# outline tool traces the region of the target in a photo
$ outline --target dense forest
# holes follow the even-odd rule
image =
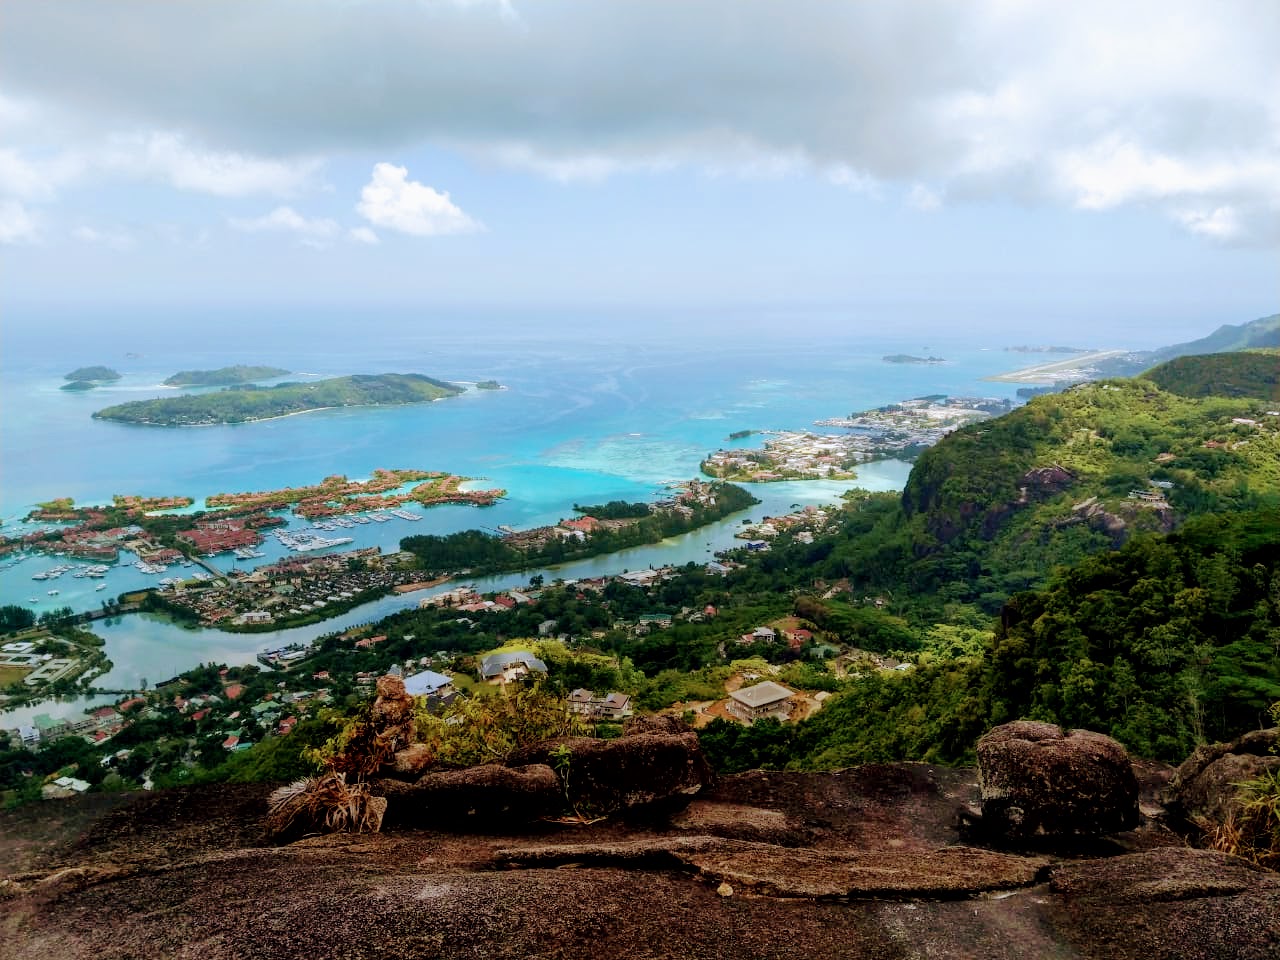
[[[94,418],[139,424],[173,426],[247,422],[331,407],[424,403],[463,392],[460,387],[419,374],[384,374],[380,375],[356,375],[304,383],[282,383],[272,387],[234,386],[217,392],[130,402],[108,407],[93,414]]]

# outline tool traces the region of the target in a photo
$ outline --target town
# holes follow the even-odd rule
[[[802,479],[855,479],[857,464],[890,457],[910,459],[957,428],[1008,412],[1014,406],[1008,399],[932,396],[908,400],[841,418],[816,421],[815,426],[842,428],[853,432],[842,434],[817,434],[806,431],[758,431],[771,436],[762,449],[723,449],[708,456],[701,464],[702,471],[709,476],[740,482],[771,482]]]
[[[323,734],[327,707],[354,705],[370,697],[378,676],[397,674],[430,711],[447,713],[459,698],[500,695],[514,685],[540,684],[561,698],[565,708],[584,722],[608,726],[639,712],[673,713],[700,728],[717,719],[747,725],[766,719],[792,723],[816,713],[833,690],[866,672],[910,670],[910,662],[862,649],[848,638],[788,609],[763,610],[744,604],[728,586],[730,578],[750,571],[745,547],[704,564],[630,571],[614,576],[545,582],[534,576],[525,587],[482,596],[465,585],[427,596],[413,610],[260,655],[256,666],[204,666],[64,721],[43,715],[7,733],[11,750],[46,751],[61,743],[54,755],[74,758],[30,788],[49,798],[68,795],[102,784],[170,785],[233,759],[263,741],[280,742],[300,729]],[[326,600],[319,590],[357,592],[381,574],[410,575],[392,566],[399,558],[369,550],[329,556],[293,558],[253,572],[220,589],[211,585],[168,592],[170,602],[189,602],[209,615],[215,608],[197,597],[244,591],[262,606],[274,597],[294,609]],[[792,515],[765,519],[755,528],[760,536],[798,544],[810,543],[840,508],[808,508]],[[880,615],[884,597],[850,598],[847,584],[819,584],[828,598],[841,597]],[[6,655],[24,654],[32,648],[10,643]]]

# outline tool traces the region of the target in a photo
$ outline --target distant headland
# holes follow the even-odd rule
[[[883,362],[899,364],[933,364],[946,362],[944,358],[930,356],[925,357],[903,354],[895,354],[893,355],[887,355],[882,358]]]
[[[278,367],[235,365],[207,371],[196,370],[179,372],[163,381],[167,386],[224,386],[251,383],[259,380],[275,378],[288,375],[290,371]]]
[[[462,387],[419,374],[382,374],[339,377],[307,383],[290,382],[264,388],[247,385],[235,385],[210,393],[130,402],[105,408],[94,413],[93,418],[119,422],[159,426],[187,426],[244,423],[275,418],[327,408],[424,403],[463,393]]]

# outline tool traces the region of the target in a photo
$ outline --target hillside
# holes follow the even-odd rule
[[[325,408],[423,403],[462,393],[462,388],[419,374],[384,374],[380,375],[356,375],[307,383],[283,383],[269,388],[233,387],[213,393],[130,402],[106,408],[93,414],[93,418],[145,425],[180,426],[249,422]]]
[[[1251,349],[1246,352],[1175,358],[1144,373],[1143,377],[1154,382],[1166,391],[1189,397],[1219,396],[1260,398],[1274,402],[1280,401],[1280,349]]]
[[[1041,583],[1055,564],[1071,563],[1099,549],[1120,545],[1139,532],[1167,532],[1192,515],[1249,508],[1280,499],[1280,417],[1269,415],[1267,401],[1213,396],[1185,397],[1162,389],[1149,379],[1083,384],[1062,393],[1038,397],[1008,415],[956,431],[920,457],[902,495],[904,548],[913,554],[906,577],[918,590],[945,587],[951,594],[976,599],[986,594],[984,605],[993,614],[1011,591]],[[1256,354],[1237,354],[1215,359],[1191,358],[1178,366],[1180,383],[1223,377],[1230,369],[1245,377],[1256,361]]]
[[[1280,346],[1280,314],[1273,314],[1244,324],[1224,325],[1205,337],[1192,341],[1165,346],[1152,351],[1140,351],[1096,363],[1097,377],[1121,377],[1136,376],[1153,366],[1182,356],[1194,356]]]
[[[202,370],[181,371],[163,381],[166,386],[222,386],[249,383],[259,380],[270,379],[288,375],[290,371],[278,367],[235,365],[212,370]]]
[[[1156,363],[1183,356],[1231,352],[1259,348],[1280,347],[1280,314],[1274,314],[1243,324],[1233,325],[1225,324],[1212,333],[1197,340],[1169,346],[1154,351],[1152,358]]]

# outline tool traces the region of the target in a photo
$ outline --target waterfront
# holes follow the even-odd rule
[[[393,594],[316,624],[272,632],[239,633],[209,628],[189,628],[150,614],[134,614],[95,622],[92,629],[106,641],[105,652],[114,668],[95,682],[105,689],[134,689],[144,680],[153,685],[201,663],[214,662],[235,665],[253,662],[258,651],[311,640],[319,636],[377,620],[400,610],[416,607],[421,600],[459,585],[455,583],[406,594]],[[710,561],[714,552],[743,545],[733,535],[742,529],[742,520],[786,513],[794,503],[835,504],[849,484],[827,481],[809,481],[790,484],[744,484],[762,503],[704,528],[654,544],[550,568],[479,578],[463,578],[459,580],[483,593],[507,590],[527,583],[532,576],[540,573],[549,580],[597,577],[654,566]],[[96,698],[79,698],[0,713],[0,730],[25,721],[37,713],[49,713],[55,717],[77,715],[87,706],[101,702]],[[910,466],[900,461],[885,461],[867,466],[861,482],[868,489],[893,490],[902,487]]]
[[[26,528],[19,520],[39,500],[69,495],[82,504],[109,501],[113,494],[198,497],[310,484],[334,473],[362,479],[379,467],[418,467],[475,477],[472,487],[505,487],[509,496],[490,507],[408,505],[418,521],[394,518],[343,530],[354,541],[335,550],[376,546],[389,553],[409,534],[541,526],[571,515],[574,504],[656,499],[675,482],[698,476],[698,464],[711,450],[751,445],[751,438],[727,439],[734,431],[803,429],[816,420],[928,394],[1011,396],[1016,387],[981,382],[1008,364],[1003,352],[969,344],[946,344],[948,363],[927,366],[886,364],[879,358],[907,346],[899,341],[854,336],[798,344],[780,337],[726,345],[697,339],[554,341],[524,334],[492,339],[441,338],[399,327],[346,352],[322,350],[264,332],[251,349],[150,347],[140,359],[117,359],[134,346],[125,332],[77,343],[73,354],[20,341],[4,354],[0,394],[6,412],[0,452],[5,468],[0,491],[6,534]],[[92,420],[89,413],[111,403],[172,392],[160,382],[176,371],[238,362],[273,363],[308,376],[409,369],[461,383],[496,378],[507,390],[477,391],[424,406],[331,410],[259,423],[191,428],[146,428]],[[114,668],[98,682],[109,689],[133,688],[144,678],[154,684],[202,662],[249,663],[258,651],[368,621],[415,604],[430,592],[389,596],[318,624],[268,634],[189,629],[141,615],[95,622]],[[158,585],[159,576],[142,573],[126,553],[101,579],[62,577],[54,597],[32,575],[60,561],[36,555],[0,572],[0,603],[22,604],[38,612],[64,605],[87,611],[127,591]],[[549,578],[605,575],[629,569],[710,559],[713,551],[733,546],[741,516],[669,541],[542,572]],[[753,518],[787,512],[792,504],[831,503],[849,486],[900,490],[910,466],[889,461],[859,466],[857,481],[760,484],[751,489],[764,503],[745,513]],[[124,376],[112,385],[83,393],[60,391],[61,375],[81,362],[112,362]],[[273,536],[259,548],[265,556],[244,562],[224,553],[212,561],[220,569],[269,563],[289,554]],[[471,581],[482,591],[502,590],[528,581],[534,571]],[[290,530],[308,524],[290,515]]]

